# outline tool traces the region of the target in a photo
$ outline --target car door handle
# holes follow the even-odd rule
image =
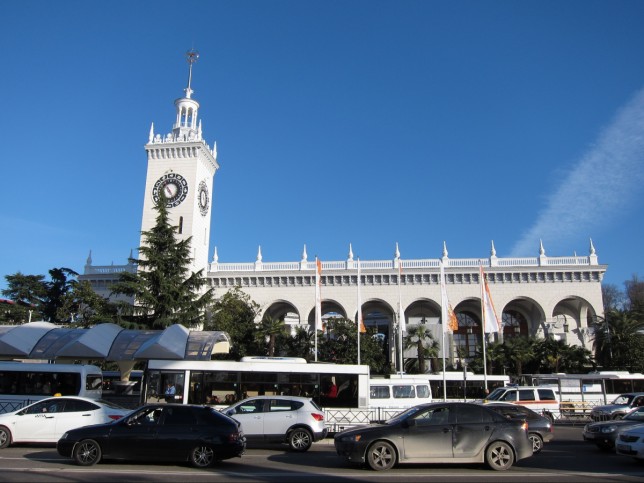
[[[83,417],[91,417],[91,414],[82,414]]]
[[[52,416],[45,415],[45,418],[50,419],[54,418],[53,414]]]

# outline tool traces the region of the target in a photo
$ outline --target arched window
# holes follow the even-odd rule
[[[512,310],[502,312],[503,335],[504,339],[519,336],[528,337],[528,325],[524,316],[519,312]]]
[[[467,312],[462,312],[457,314],[458,324],[458,330],[453,335],[454,342],[457,353],[459,357],[475,357],[481,335],[481,327],[480,323],[474,314]]]

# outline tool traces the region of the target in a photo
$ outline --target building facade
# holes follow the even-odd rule
[[[484,269],[497,315],[502,326],[494,337],[552,337],[592,349],[592,321],[603,314],[601,282],[607,266],[599,264],[595,247],[590,239],[588,256],[550,257],[542,244],[538,244],[538,256],[522,258],[497,258],[493,241],[487,256],[481,258],[451,259],[444,243],[441,258],[419,259],[404,259],[397,244],[390,259],[357,261],[349,245],[346,261],[322,261],[321,286],[322,316],[356,320],[358,309],[358,284],[365,326],[374,328],[385,344],[391,361],[397,360],[401,306],[406,325],[426,324],[440,343],[443,339],[443,327],[441,323],[441,264],[444,268],[447,297],[458,318],[458,329],[445,337],[445,355],[453,360],[457,354],[472,355],[483,337],[481,299],[480,266]],[[198,117],[199,104],[192,98],[191,79],[196,52],[189,55],[190,73],[185,96],[175,101],[176,118],[171,132],[165,135],[155,134],[153,125],[145,148],[148,161],[141,229],[145,232],[154,226],[159,192],[164,191],[172,224],[178,226],[178,234],[182,239],[192,237],[193,271],[204,269],[217,297],[234,287],[239,287],[261,306],[258,321],[266,315],[286,321],[293,329],[298,326],[315,327],[316,262],[308,259],[305,245],[298,261],[264,263],[260,247],[253,263],[219,263],[217,248],[208,262],[213,178],[218,167],[216,145],[211,149],[202,137],[202,125]],[[89,281],[99,294],[109,296],[110,286],[122,271],[136,271],[134,264],[101,266],[93,264],[91,252],[80,279]],[[404,357],[416,357],[413,351]]]

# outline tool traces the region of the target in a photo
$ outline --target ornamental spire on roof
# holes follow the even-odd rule
[[[190,99],[191,95],[194,91],[191,89],[192,69],[193,64],[198,60],[199,56],[199,52],[193,49],[192,49],[186,53],[187,62],[189,63],[189,75],[187,88],[185,90],[186,94],[186,98]]]
[[[189,65],[189,70],[188,83],[185,89],[185,97],[175,100],[175,104],[177,113],[176,121],[173,127],[173,140],[181,142],[201,140],[202,132],[202,126],[198,119],[198,115],[199,103],[191,97],[193,90],[191,86],[192,80],[192,71],[193,65],[199,57],[199,53],[193,49],[186,53],[186,59]]]

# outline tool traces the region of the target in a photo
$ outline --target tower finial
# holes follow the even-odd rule
[[[191,95],[194,91],[191,89],[192,67],[194,63],[198,60],[199,56],[199,52],[191,48],[186,54],[186,59],[189,64],[189,76],[187,88],[185,90],[187,99],[191,99]]]

